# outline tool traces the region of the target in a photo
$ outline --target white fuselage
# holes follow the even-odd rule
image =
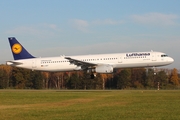
[[[106,54],[87,55],[73,56],[68,56],[68,57],[84,62],[89,63],[96,64],[95,67],[101,65],[109,65],[113,67],[113,69],[119,68],[142,67],[151,67],[162,66],[170,64],[174,61],[171,57],[168,57],[165,53],[159,52],[132,52],[130,53],[126,53]],[[19,60],[15,60],[11,62],[8,62],[7,63],[8,65],[35,70],[46,71],[65,71],[82,70],[81,67],[74,64],[70,63],[70,61],[63,56],[59,56],[61,57],[55,57],[39,58],[23,59]],[[12,62],[14,62],[20,63],[22,64],[13,64]]]

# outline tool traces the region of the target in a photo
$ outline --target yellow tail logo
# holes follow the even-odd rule
[[[13,45],[12,48],[13,53],[18,54],[22,51],[22,46],[19,44],[17,43]]]

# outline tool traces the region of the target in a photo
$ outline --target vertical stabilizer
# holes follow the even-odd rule
[[[21,44],[17,41],[15,37],[9,37],[9,39],[8,37],[11,49],[14,59],[14,60],[25,59],[33,58],[35,57],[31,55]]]

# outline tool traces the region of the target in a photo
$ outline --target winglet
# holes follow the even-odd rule
[[[17,41],[15,37],[9,37],[9,39],[8,37],[11,49],[14,59],[14,60],[25,59],[33,58],[35,57],[31,55],[21,44]]]

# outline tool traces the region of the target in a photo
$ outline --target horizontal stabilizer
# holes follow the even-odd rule
[[[23,64],[24,63],[11,61],[6,61],[6,64],[9,65],[15,66]]]

